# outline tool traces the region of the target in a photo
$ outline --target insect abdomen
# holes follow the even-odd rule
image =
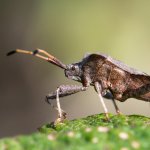
[[[146,75],[148,76],[142,75],[137,75],[131,74],[130,77],[130,82],[127,89],[124,93],[123,95],[124,99],[130,98],[134,98],[146,101],[150,101],[150,76]]]

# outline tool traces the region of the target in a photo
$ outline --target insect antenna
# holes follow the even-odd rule
[[[7,53],[7,56],[9,56],[16,53],[21,53],[26,54],[33,55],[49,62],[63,69],[66,69],[66,65],[64,64],[59,60],[55,57],[50,54],[44,50],[40,49],[38,49],[31,51],[19,49],[18,49],[11,51]],[[42,54],[44,55],[41,55]]]

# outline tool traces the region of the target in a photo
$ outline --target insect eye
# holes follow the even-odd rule
[[[72,67],[73,72],[76,68],[75,66],[72,66]]]

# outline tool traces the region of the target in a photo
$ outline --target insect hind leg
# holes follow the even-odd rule
[[[102,95],[104,98],[112,100],[114,106],[117,114],[119,115],[122,114],[119,108],[120,107],[118,107],[113,95],[110,91],[108,91],[104,94],[106,95]]]

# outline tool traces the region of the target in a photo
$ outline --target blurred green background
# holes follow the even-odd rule
[[[32,50],[36,48],[44,49],[58,58],[66,64],[80,61],[86,53],[94,53],[96,52],[105,53],[117,59],[121,60],[127,64],[140,70],[150,74],[150,1],[132,0],[109,0],[105,1],[101,0],[67,0],[12,0],[0,0],[0,75],[0,137],[10,136],[20,134],[28,134],[37,130],[35,129],[43,124],[54,120],[57,116],[57,112],[44,101],[46,95],[56,89],[56,87],[62,84],[80,84],[73,81],[71,81],[65,78],[63,71],[55,66],[34,57],[25,55],[15,55],[11,57],[6,57],[6,53],[11,50],[18,48]],[[61,99],[62,108],[68,113],[68,119],[79,118],[89,115],[103,112],[103,110],[96,93],[91,86],[86,92],[82,92],[69,97]],[[130,99],[123,103],[118,102],[119,107],[124,114],[138,114],[150,116],[150,104],[145,102],[132,99]],[[115,113],[111,101],[106,100],[106,105],[111,113]]]

